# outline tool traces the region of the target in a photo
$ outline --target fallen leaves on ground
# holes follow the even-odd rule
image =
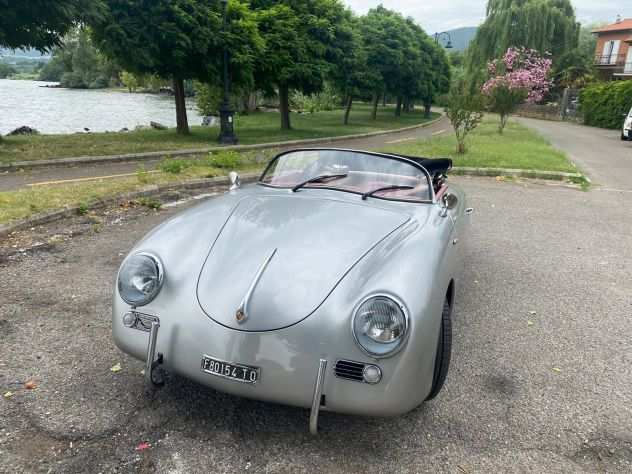
[[[116,364],[110,368],[110,371],[114,373],[120,372],[122,369],[121,365],[122,364],[118,363]]]
[[[551,369],[553,370],[553,371],[557,373],[560,373],[562,370],[559,368],[555,367]]]
[[[36,388],[37,388],[37,384],[32,380],[28,381],[24,384],[24,388],[28,390],[32,390]]]
[[[13,392],[9,391],[8,391],[3,394],[4,398],[10,398],[14,395]]]
[[[135,451],[139,451],[140,452],[145,450],[151,448],[151,444],[147,442],[141,442],[135,449]]]

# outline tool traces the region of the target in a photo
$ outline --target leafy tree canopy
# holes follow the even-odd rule
[[[321,90],[332,65],[340,55],[346,53],[340,48],[349,34],[346,24],[349,18],[349,13],[339,0],[286,0],[282,1],[264,0],[252,0],[251,7],[257,14],[260,33],[264,42],[264,49],[256,65],[256,80],[259,88],[269,93],[277,88],[279,92],[281,111],[282,128],[290,128],[289,115],[289,90],[298,90],[304,93],[312,93]]]
[[[102,10],[102,3],[96,0],[0,0],[0,46],[16,49],[21,48],[34,48],[44,52],[55,46],[59,46],[64,35],[75,25],[82,21],[91,20],[98,17]]]

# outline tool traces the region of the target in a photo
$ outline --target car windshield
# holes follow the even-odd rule
[[[427,175],[423,170],[407,161],[386,155],[377,155],[355,151],[339,150],[300,150],[282,154],[273,159],[261,178],[260,182],[265,185],[296,190],[310,188],[321,188],[332,189],[360,194],[367,198],[376,198],[417,202],[424,202],[432,199],[430,182]]]

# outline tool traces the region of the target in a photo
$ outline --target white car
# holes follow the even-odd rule
[[[622,131],[621,140],[632,140],[632,108],[629,113],[625,117],[625,119]]]

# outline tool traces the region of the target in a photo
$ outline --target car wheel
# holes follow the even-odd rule
[[[432,388],[426,400],[432,400],[439,394],[444,384],[449,368],[451,356],[452,337],[451,316],[451,306],[447,298],[446,298],[443,304],[441,319],[441,324],[436,354]]]
[[[624,141],[628,140],[626,139],[628,138],[624,135],[623,131],[621,135],[621,140]]]

